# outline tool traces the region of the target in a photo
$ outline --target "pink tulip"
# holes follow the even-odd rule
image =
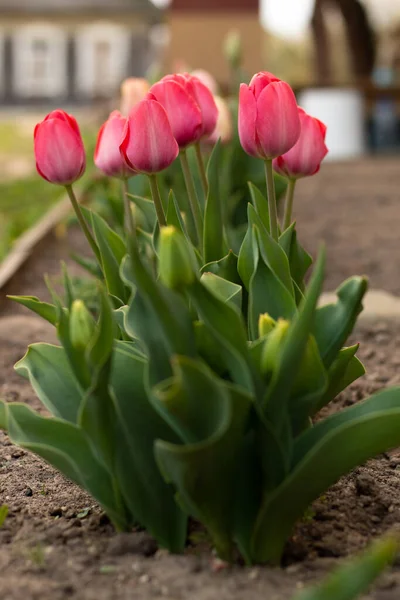
[[[70,185],[82,176],[85,170],[86,163],[85,152],[79,128],[75,118],[59,109],[48,114],[42,122],[36,125],[34,132],[34,150],[37,170],[40,175],[49,182],[61,185]]]
[[[205,141],[214,144],[220,139],[222,143],[227,143],[231,141],[232,137],[232,117],[230,109],[228,104],[226,100],[219,96],[215,96],[214,99],[218,109],[218,118],[217,122],[216,127],[213,132]]]
[[[175,138],[180,148],[183,149],[190,145],[211,134],[215,128],[218,115],[218,110],[212,94],[208,88],[197,78],[186,73],[167,76],[153,86],[150,90],[166,110]]]
[[[301,133],[299,138],[295,145],[286,153],[274,159],[273,164],[275,171],[282,175],[292,179],[314,175],[319,171],[321,162],[328,152],[325,142],[326,132],[326,126],[319,120],[309,115],[302,109],[298,107],[298,111],[301,124]]]
[[[123,117],[119,111],[113,111],[106,122],[102,126],[99,131],[95,150],[94,159],[95,165],[109,177],[126,178],[136,173],[129,168],[121,155],[120,146],[126,123],[128,118]]]
[[[150,174],[159,172],[168,167],[176,158],[179,153],[179,147],[173,135],[166,111],[150,92],[146,99],[138,103],[132,110],[125,126],[120,147],[121,155],[129,168],[144,173]]]
[[[195,77],[203,83],[211,92],[215,96],[218,92],[218,85],[216,79],[207,71],[203,69],[196,69],[191,72],[191,77]]]
[[[264,159],[271,159],[283,154],[292,148],[299,138],[300,132],[300,123],[295,96],[291,88],[287,83],[280,80],[270,73],[266,72],[260,72],[253,77],[249,86],[241,83],[239,101],[239,136],[243,149],[252,156]]]
[[[121,86],[121,114],[127,117],[133,107],[146,97],[150,87],[149,82],[143,78],[132,77],[124,80]]]

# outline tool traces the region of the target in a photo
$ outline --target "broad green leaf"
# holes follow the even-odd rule
[[[154,204],[150,199],[140,196],[132,194],[129,194],[130,199],[132,200],[142,213],[146,220],[149,231],[153,230],[156,220],[156,213],[155,209]]]
[[[359,597],[362,593],[367,591],[370,586],[386,567],[394,561],[399,550],[399,540],[392,534],[375,542],[369,547],[359,556],[354,559],[348,560],[320,583],[295,595],[294,600],[354,600]]]
[[[354,381],[365,374],[365,368],[355,355],[358,349],[359,344],[353,346],[341,349],[337,357],[331,366],[328,372],[328,376],[329,382],[327,390],[315,408],[315,412],[318,412],[321,408],[325,406]]]
[[[201,273],[207,272],[211,272],[227,280],[242,286],[242,282],[238,272],[238,258],[231,250],[227,255],[220,260],[207,263],[201,268]]]
[[[273,239],[265,228],[260,218],[251,204],[248,204],[248,218],[249,224],[256,227],[257,233],[257,241],[261,256],[264,262],[280,281],[287,289],[292,297],[294,297],[294,292],[288,259],[284,251],[274,239]]]
[[[179,357],[176,361],[178,374],[168,387],[158,388],[157,392],[159,399],[186,435],[187,443],[182,446],[158,440],[155,447],[156,457],[162,472],[167,480],[174,483],[178,491],[178,500],[189,513],[203,523],[210,533],[220,555],[227,559],[232,559],[232,532],[234,524],[234,507],[233,494],[236,481],[237,460],[241,449],[241,442],[250,405],[251,397],[238,388],[218,381],[201,363]]]
[[[253,559],[258,562],[278,562],[284,546],[297,519],[301,518],[308,506],[343,475],[372,457],[400,445],[400,388],[398,387],[380,393],[361,403],[344,410],[318,423],[299,437],[294,446],[291,473],[278,488],[266,497],[253,535]]]
[[[250,289],[250,282],[257,266],[258,254],[258,249],[254,239],[254,235],[252,225],[248,222],[248,227],[239,251],[237,268],[242,282],[247,290],[248,292]]]
[[[247,337],[243,321],[237,308],[224,302],[197,279],[194,284],[188,288],[187,292],[200,318],[206,325],[209,332],[214,338],[233,381],[243,386],[249,391],[253,391],[254,385],[252,374],[252,364],[247,345]]]
[[[208,192],[204,214],[204,234],[203,238],[204,258],[205,263],[221,259],[224,255],[223,247],[224,249],[223,238],[224,234],[223,227],[223,220],[222,201],[219,184],[221,156],[221,144],[219,140],[214,148],[207,167]]]
[[[85,489],[99,502],[115,524],[118,529],[127,529],[132,523],[126,520],[125,515],[116,502],[110,475],[96,459],[83,432],[74,424],[54,418],[50,419],[39,416],[28,407],[24,405],[15,403],[7,406],[8,433],[12,442],[40,456],[59,470],[67,477]]]
[[[172,225],[183,233],[188,240],[188,234],[187,234],[185,225],[173,190],[170,190],[168,197],[168,202],[166,216],[167,225]]]
[[[41,343],[30,345],[26,354],[14,367],[16,372],[29,380],[35,392],[45,407],[55,416],[66,420],[72,423],[76,423],[79,409],[83,396],[83,391],[75,377],[68,360],[65,351],[62,347]]]
[[[100,252],[103,270],[106,283],[109,294],[118,298],[124,303],[128,300],[129,296],[128,291],[125,287],[119,275],[119,268],[122,261],[127,252],[125,244],[121,238],[117,235],[99,215],[91,212],[92,226]]]
[[[179,439],[155,409],[149,400],[145,387],[147,376],[147,361],[136,353],[134,345],[118,341],[113,362],[111,377],[111,393],[117,417],[116,431],[117,437],[116,471],[120,488],[127,506],[140,523],[164,546],[175,553],[183,551],[186,538],[187,518],[174,501],[174,490],[164,480],[155,461],[154,450],[155,440],[160,439],[179,444]]]
[[[295,227],[296,223],[292,223],[282,234],[279,238],[279,244],[283,249],[289,260],[290,270],[293,281],[296,294],[297,304],[301,301],[303,292],[305,287],[304,278],[313,261],[311,256],[305,251],[299,243],[297,237],[297,233]],[[298,287],[299,293],[297,290]]]
[[[232,302],[240,311],[242,306],[242,287],[210,272],[204,272],[200,280],[208,289],[217,295],[225,302]]]
[[[55,306],[51,304],[45,302],[41,302],[38,297],[32,296],[16,296],[8,295],[7,298],[13,300],[22,305],[26,307],[40,316],[49,322],[53,325],[55,325],[57,321],[57,312]]]
[[[352,277],[343,283],[337,290],[337,302],[320,307],[316,312],[313,332],[318,344],[322,360],[328,369],[336,358],[339,351],[347,339],[354,327],[357,317],[363,309],[362,300],[367,290],[368,284],[366,277]]]
[[[258,216],[261,220],[267,232],[270,233],[269,211],[268,207],[268,203],[267,199],[261,192],[253,183],[249,182],[248,184],[250,192],[252,203],[256,212]]]

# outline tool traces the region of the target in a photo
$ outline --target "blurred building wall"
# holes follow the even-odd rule
[[[258,0],[174,0],[168,12],[168,22],[170,30],[170,42],[167,57],[167,65],[169,70],[173,69],[175,64],[182,62],[186,63],[191,68],[203,68],[209,71],[222,83],[228,81],[229,75],[228,66],[223,54],[223,44],[225,36],[232,30],[237,30],[241,35],[243,50],[243,68],[251,74],[262,69],[262,54],[265,35],[260,23]]]

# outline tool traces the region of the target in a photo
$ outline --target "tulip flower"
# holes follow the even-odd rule
[[[70,185],[83,175],[86,165],[85,150],[78,125],[75,119],[62,110],[58,109],[48,114],[42,122],[36,125],[34,132],[34,149],[37,171],[43,178],[52,183],[65,186]]]
[[[121,112],[123,116],[128,116],[132,108],[145,98],[149,90],[150,86],[149,82],[145,79],[132,77],[124,80],[121,86]]]
[[[232,117],[230,109],[228,104],[226,100],[219,96],[215,96],[214,99],[218,109],[218,118],[217,122],[216,127],[213,132],[205,141],[212,144],[216,143],[220,138],[222,143],[227,143],[231,141],[232,137]]]
[[[155,178],[155,174],[170,166],[179,154],[179,148],[174,136],[165,110],[151,92],[146,98],[137,104],[131,111],[124,130],[120,147],[121,154],[128,167],[133,170],[149,175],[156,210],[160,226],[165,225],[165,217]]]
[[[274,159],[273,164],[275,171],[284,176],[292,179],[314,175],[319,171],[321,162],[328,152],[325,142],[326,134],[326,126],[319,120],[307,114],[304,110],[299,107],[298,110],[301,126],[301,131],[299,139],[293,147],[286,153]]]
[[[192,71],[190,76],[195,77],[203,83],[210,91],[214,96],[218,94],[218,86],[217,82],[211,73],[203,69],[196,69]]]
[[[102,126],[99,131],[95,150],[94,159],[95,165],[108,176],[123,179],[137,173],[129,168],[121,155],[120,146],[125,127],[127,122],[127,118],[123,117],[119,111],[113,111],[106,122]]]
[[[210,135],[215,128],[218,115],[218,110],[211,92],[199,79],[188,74],[177,74],[166,76],[151,87],[151,92],[164,107],[167,113],[175,137],[180,148],[184,149],[191,144],[198,142],[202,137]]]
[[[280,80],[270,73],[260,72],[253,77],[249,86],[241,83],[239,101],[239,136],[243,149],[252,156],[264,159],[272,159],[285,153],[290,150],[298,140],[300,133],[300,123],[295,96],[291,88],[287,83]]]
[[[286,198],[283,225],[285,230],[291,224],[294,192],[296,180],[299,178],[314,175],[319,171],[321,162],[328,152],[328,149],[325,143],[326,131],[326,127],[322,122],[306,113],[303,109],[299,107],[298,112],[301,125],[301,131],[299,139],[293,147],[286,153],[274,159],[273,164],[274,170],[281,175],[289,179]]]

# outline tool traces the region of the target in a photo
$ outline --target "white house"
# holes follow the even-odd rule
[[[117,90],[122,80],[128,76],[143,76],[155,58],[154,31],[162,22],[163,14],[148,0],[0,0],[0,104],[17,104],[41,102],[88,102],[94,99],[111,97]]]

